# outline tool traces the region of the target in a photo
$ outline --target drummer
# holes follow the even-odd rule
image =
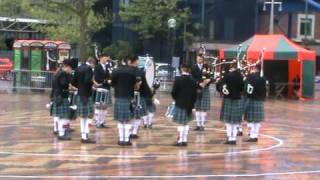
[[[94,81],[96,88],[97,86],[96,97],[96,104],[95,113],[96,127],[99,128],[106,128],[106,124],[105,126],[106,121],[107,111],[107,107],[112,105],[111,94],[110,96],[111,75],[110,68],[107,64],[110,59],[110,56],[106,54],[101,54],[99,58],[100,62],[95,68],[94,71]]]

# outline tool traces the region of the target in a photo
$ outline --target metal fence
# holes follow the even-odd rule
[[[21,89],[30,90],[50,90],[52,85],[53,76],[53,72],[47,71],[41,71],[21,70],[17,70],[13,71],[1,71],[0,74],[0,89],[3,90],[9,90],[9,91],[13,90],[13,91]]]

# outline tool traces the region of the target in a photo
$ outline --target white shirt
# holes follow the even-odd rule
[[[198,64],[199,69],[202,70],[203,64]]]

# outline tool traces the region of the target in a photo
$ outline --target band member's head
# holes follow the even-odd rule
[[[87,64],[93,68],[95,67],[96,63],[95,59],[93,57],[89,57],[86,62]]]
[[[197,64],[203,64],[204,62],[204,58],[202,54],[199,54],[197,57]]]
[[[189,74],[191,70],[191,67],[190,66],[186,64],[182,64],[181,67],[181,73],[185,73]]]
[[[139,57],[137,56],[132,56],[134,57],[130,57],[127,62],[129,66],[136,67],[138,67],[139,63]]]
[[[99,56],[100,62],[102,64],[106,64],[110,59],[110,55],[104,53]]]
[[[236,71],[237,67],[237,64],[236,63],[232,63],[229,68],[229,72],[231,72]]]
[[[253,66],[250,70],[250,73],[253,73],[251,74],[255,73],[260,72],[260,66],[256,65],[257,66]]]
[[[68,73],[72,73],[72,69],[73,63],[71,59],[65,59],[63,62],[63,67],[62,67],[64,71],[66,71]]]

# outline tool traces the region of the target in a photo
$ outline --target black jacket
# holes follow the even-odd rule
[[[93,76],[93,72],[91,66],[90,66],[86,64],[82,64],[82,65],[78,67],[75,71],[75,72],[72,85],[78,88],[78,95],[81,97],[90,97],[92,94]]]
[[[259,73],[255,73],[253,74],[249,74],[246,79],[245,84],[246,86],[245,91],[248,98],[255,100],[264,100],[266,96],[266,79],[262,77],[261,78]],[[253,87],[252,94],[248,93],[248,86],[249,86]]]
[[[100,63],[95,67],[94,72],[94,80],[98,83],[103,85],[99,88],[103,88],[111,90],[110,89],[110,85],[107,81],[111,79],[111,75],[109,71],[108,65],[106,65],[106,69],[105,71]]]
[[[57,72],[58,73],[54,76],[53,85],[53,98],[59,97],[59,96],[63,98],[68,98],[69,94],[69,85],[71,82],[72,76],[66,72],[62,70],[61,70]]]
[[[206,70],[204,71],[210,70],[209,66],[207,64],[203,64],[202,68],[201,70],[198,66],[198,64],[196,64],[192,66],[191,70],[191,74],[192,76],[196,81],[198,85],[203,81],[203,76],[205,76],[207,80],[207,78],[211,78],[212,77],[208,77],[208,75],[202,71]]]
[[[224,94],[224,98],[228,98],[234,100],[241,99],[241,93],[243,92],[244,88],[244,86],[243,77],[239,71],[234,71],[226,74],[222,81],[222,92],[223,90],[224,85],[230,93],[228,95]]]
[[[120,67],[114,70],[112,74],[112,86],[114,87],[115,95],[116,98],[133,98],[134,96],[134,88],[136,81],[136,76],[135,72],[133,68],[128,66],[120,66]]]
[[[192,109],[194,108],[194,105],[196,101],[197,92],[196,94],[197,88],[197,84],[195,80],[193,79],[191,75],[183,75],[178,77],[177,77],[174,83],[173,88],[171,93],[172,97],[175,101],[176,106],[180,108],[185,109],[189,112],[187,113],[192,113]]]

